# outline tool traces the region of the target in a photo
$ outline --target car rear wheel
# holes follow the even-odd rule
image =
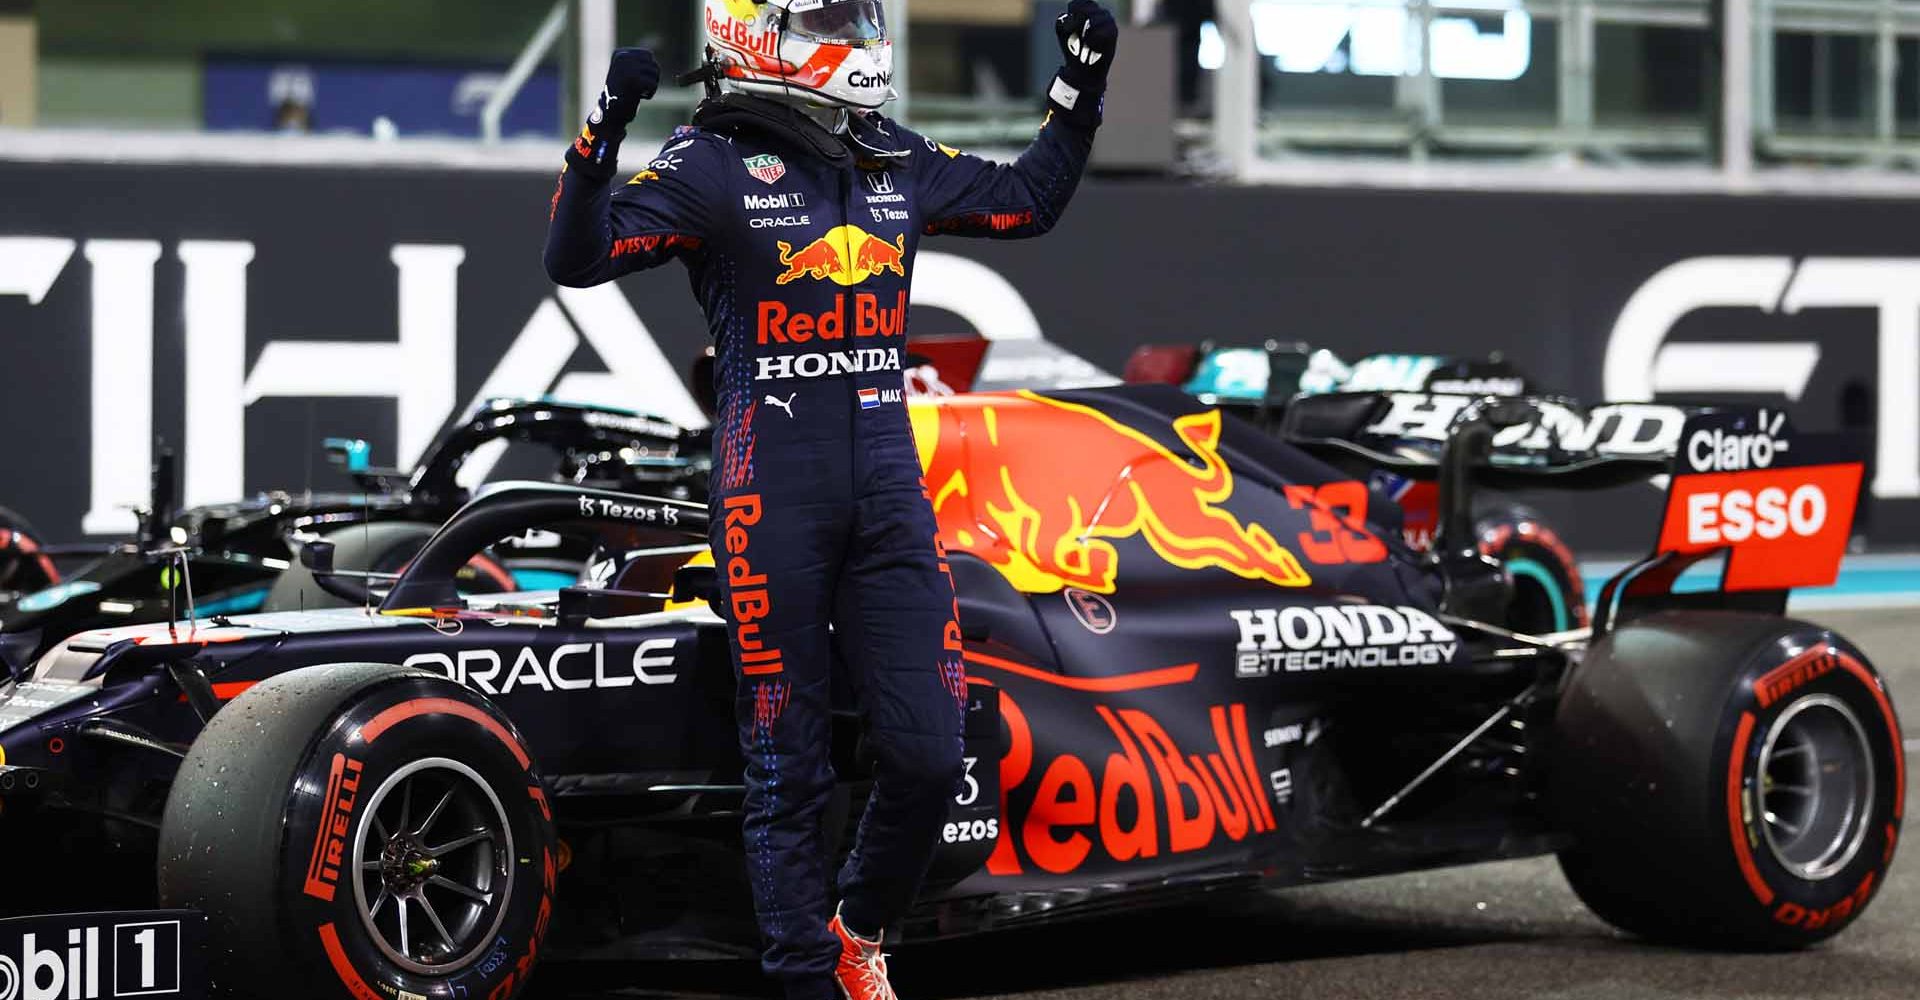
[[[159,884],[163,904],[206,911],[214,948],[210,969],[217,995],[225,997],[513,997],[525,987],[551,916],[557,859],[550,808],[527,749],[508,721],[482,697],[437,676],[388,665],[354,664],[305,668],[264,681],[220,710],[191,749],[170,792],[161,832]]]
[[[1587,624],[1588,618],[1583,580],[1575,556],[1540,512],[1521,504],[1497,502],[1477,511],[1476,526],[1482,553],[1500,561],[1513,577],[1514,593],[1504,625],[1516,631],[1535,635],[1572,629]]]
[[[1881,680],[1857,649],[1819,626],[1764,616],[1716,612],[1667,612],[1629,623],[1600,639],[1574,674],[1559,707],[1550,759],[1553,811],[1578,841],[1559,857],[1573,888],[1595,912],[1620,928],[1649,938],[1724,947],[1776,950],[1801,947],[1830,937],[1857,919],[1883,883],[1896,846],[1904,805],[1904,755],[1898,722]]]

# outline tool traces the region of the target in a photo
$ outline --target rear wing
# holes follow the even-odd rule
[[[1699,411],[1687,419],[1673,460],[1662,520],[1652,554],[1620,571],[1602,590],[1595,622],[1596,632],[1619,620],[1661,607],[1718,607],[1783,612],[1790,588],[1834,584],[1851,535],[1865,468],[1865,443],[1858,435],[1801,433],[1792,429],[1784,412],[1764,409]],[[1690,594],[1674,592],[1674,584],[1686,569],[1716,557],[1722,560],[1716,587]]]
[[[1489,410],[1498,425],[1485,464],[1474,474],[1474,481],[1501,488],[1596,488],[1664,474],[1679,446],[1684,425],[1693,409],[1646,403],[1617,403],[1588,406],[1559,396],[1525,396],[1496,400],[1481,396],[1412,392],[1343,392],[1325,395],[1296,397],[1288,406],[1278,432],[1283,440],[1327,457],[1347,455],[1413,480],[1439,479],[1442,453],[1450,436],[1468,418]]]

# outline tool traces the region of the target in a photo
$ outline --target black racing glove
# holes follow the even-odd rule
[[[639,103],[651,99],[657,91],[661,77],[661,70],[653,54],[645,48],[622,48],[615,51],[611,59],[599,105],[589,122],[596,122],[603,118],[608,125],[623,130],[635,117]]]
[[[657,91],[662,73],[653,54],[645,48],[623,48],[615,51],[610,62],[603,90],[568,158],[575,165],[596,174],[610,175],[616,167],[618,147],[641,102],[652,98]]]
[[[1112,14],[1094,0],[1071,0],[1066,11],[1056,19],[1055,30],[1062,50],[1064,63],[1049,94],[1050,101],[1065,111],[1098,117],[1098,108],[1117,47],[1118,27]]]

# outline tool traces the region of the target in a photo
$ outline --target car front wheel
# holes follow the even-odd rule
[[[557,863],[551,811],[528,750],[508,721],[484,698],[439,677],[388,665],[351,664],[305,668],[264,681],[223,708],[193,745],[170,792],[161,834],[159,878],[163,903],[207,912],[214,949],[211,971],[217,995],[232,997],[513,997],[524,988],[551,918]]]

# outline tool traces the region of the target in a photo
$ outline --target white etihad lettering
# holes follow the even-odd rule
[[[1920,354],[1920,326],[1911,319],[1920,307],[1920,261],[1910,257],[1811,257],[1712,255],[1676,261],[1649,277],[1627,300],[1611,329],[1602,372],[1604,396],[1617,400],[1653,400],[1659,393],[1685,397],[1728,394],[1756,394],[1792,402],[1805,398],[1827,349],[1818,339],[1708,341],[1668,340],[1696,310],[1742,308],[1786,318],[1817,309],[1843,308],[1872,311],[1876,319],[1865,335],[1879,347],[1872,494],[1878,497],[1920,497],[1920,369],[1911,360]]]

